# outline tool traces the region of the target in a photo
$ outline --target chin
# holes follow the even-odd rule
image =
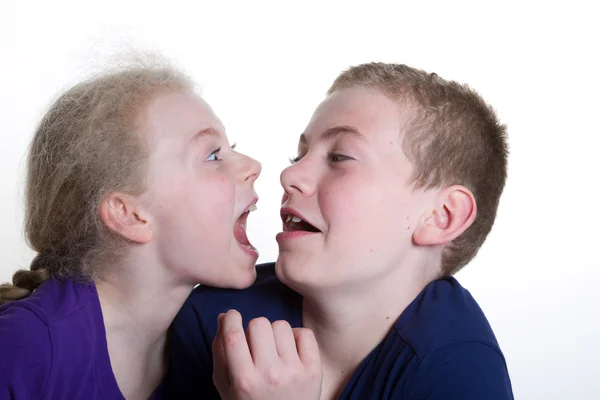
[[[308,264],[312,267],[316,266],[316,263],[300,262],[280,254],[275,265],[275,271],[277,276],[280,281],[298,293],[303,294],[316,286],[317,282],[315,282],[316,278],[315,271],[307,267]]]
[[[244,289],[249,287],[255,282],[256,278],[256,273],[255,262],[243,268],[236,268],[232,270],[231,276],[230,283],[227,287],[233,289]]]

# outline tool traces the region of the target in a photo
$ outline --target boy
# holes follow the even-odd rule
[[[506,180],[508,154],[505,127],[500,125],[492,109],[470,88],[404,65],[372,63],[349,68],[336,79],[324,101],[320,104],[299,141],[298,155],[280,177],[285,192],[281,210],[284,231],[276,235],[280,251],[277,263],[257,267],[258,279],[251,288],[241,291],[197,287],[173,324],[173,355],[169,381],[175,398],[219,398],[212,384],[213,366],[211,343],[215,337],[215,382],[221,393],[264,387],[283,387],[287,382],[282,364],[264,362],[265,354],[280,355],[280,325],[269,326],[261,316],[271,321],[286,320],[293,327],[311,328],[319,347],[322,376],[316,376],[299,398],[318,398],[310,385],[320,384],[320,399],[513,399],[505,360],[487,320],[471,295],[452,276],[474,257],[493,225],[499,200]],[[259,368],[261,380],[239,366],[242,352],[248,360],[263,358],[260,363],[248,363],[246,369]],[[231,309],[239,310],[244,321],[234,311],[219,317],[222,329],[217,337],[217,315]],[[233,340],[247,326],[247,343]],[[298,354],[304,352],[302,343],[298,343]]]

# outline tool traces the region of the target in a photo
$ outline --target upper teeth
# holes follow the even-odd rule
[[[249,206],[247,210],[249,212],[257,210],[257,208],[256,204],[253,204]]]
[[[302,220],[302,219],[296,216],[288,215],[287,218],[286,223],[289,223],[291,221],[295,223],[301,222]]]

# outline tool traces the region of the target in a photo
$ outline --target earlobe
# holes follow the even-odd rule
[[[477,211],[475,199],[471,191],[463,186],[455,185],[442,190],[436,198],[436,205],[434,209],[427,213],[413,235],[413,240],[415,244],[423,246],[438,245],[443,245],[452,241],[470,227],[475,219]]]
[[[100,208],[100,217],[105,226],[114,233],[132,242],[143,244],[149,242],[152,236],[152,231],[148,220],[144,216],[142,211],[138,206],[138,202],[133,197],[119,193],[112,193],[102,201]]]

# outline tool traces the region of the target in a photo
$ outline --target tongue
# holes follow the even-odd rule
[[[242,245],[247,246],[252,246],[246,234],[246,222],[248,217],[248,213],[246,212],[237,220],[234,226],[234,236],[238,242]]]

